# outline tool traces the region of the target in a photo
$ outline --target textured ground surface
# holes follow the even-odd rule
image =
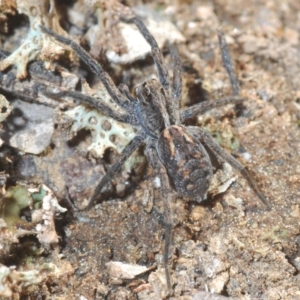
[[[299,226],[300,214],[300,77],[300,38],[300,4],[295,1],[248,1],[245,7],[245,1],[218,0],[214,1],[155,1],[146,4],[139,1],[126,1],[129,6],[146,5],[140,8],[147,15],[151,9],[175,25],[186,40],[178,45],[183,66],[184,86],[182,105],[188,105],[206,99],[213,99],[230,94],[229,81],[223,68],[215,30],[221,26],[226,35],[243,94],[248,100],[243,107],[228,106],[208,113],[189,122],[209,129],[223,146],[249,168],[260,188],[272,204],[272,210],[267,212],[240,175],[228,191],[201,205],[175,196],[172,205],[174,220],[172,255],[170,262],[175,299],[223,299],[216,295],[204,295],[199,292],[212,292],[230,299],[300,299],[300,230]],[[74,212],[68,202],[81,206],[90,196],[99,179],[118,154],[112,151],[106,153],[103,161],[86,152],[92,138],[88,131],[82,130],[68,142],[65,126],[66,122],[56,108],[51,145],[41,155],[27,154],[22,156],[8,147],[2,146],[1,170],[10,175],[7,185],[14,185],[17,180],[27,184],[44,183],[54,190],[62,205],[69,209],[56,222],[56,229],[61,238],[59,244],[45,248],[34,236],[24,237],[4,255],[0,256],[2,265],[16,265],[18,270],[41,269],[37,266],[50,262],[56,265],[60,271],[49,273],[39,284],[13,291],[17,300],[18,295],[26,299],[163,299],[166,292],[164,273],[161,263],[164,230],[161,194],[154,184],[155,173],[145,166],[142,155],[137,155],[132,176],[122,171],[104,193],[108,200],[83,213]],[[115,31],[106,35],[100,50],[100,40],[91,38],[88,34],[82,37],[89,27],[95,26],[96,19],[78,4],[71,5],[57,8],[66,18],[62,25],[70,35],[75,34],[90,44],[91,54],[98,57],[117,83],[124,82],[132,89],[134,85],[155,72],[151,59],[141,60],[124,66],[107,62],[103,54],[109,47],[122,51],[122,40]],[[114,266],[106,263],[118,261],[131,265],[147,266],[151,269],[137,277],[121,279],[114,275]],[[2,50],[13,51],[17,39],[12,30],[1,35]],[[91,81],[85,68],[73,57],[73,64],[65,66]],[[21,37],[25,30],[12,15],[8,15],[8,23]],[[166,60],[171,70],[171,61],[166,47]],[[69,80],[64,86],[72,88],[76,85]],[[32,253],[33,247],[44,250]]]

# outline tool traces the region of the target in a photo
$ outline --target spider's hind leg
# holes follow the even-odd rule
[[[161,182],[161,193],[163,201],[164,209],[165,236],[164,237],[165,243],[164,241],[163,263],[165,271],[167,285],[169,296],[173,294],[171,277],[168,264],[169,260],[170,249],[172,237],[173,221],[171,207],[171,196],[172,198],[171,188],[169,184],[169,179],[165,168],[161,162],[158,158],[157,153],[154,147],[148,146],[147,145],[145,153],[153,169],[154,169],[158,172]]]
[[[204,144],[223,160],[227,162],[234,168],[240,172],[247,181],[249,185],[254,192],[258,197],[263,204],[269,209],[271,208],[270,204],[269,203],[265,197],[260,191],[247,170],[247,168],[238,161],[231,155],[225,151],[222,147],[218,145],[210,135],[210,134],[201,128],[197,127],[189,127],[189,132],[191,132],[195,137],[200,139],[203,144]]]

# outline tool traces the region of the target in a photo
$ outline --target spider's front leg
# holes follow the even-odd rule
[[[143,22],[137,17],[127,18],[125,16],[121,19],[127,23],[134,23],[137,27],[145,39],[151,47],[151,52],[157,69],[159,80],[166,92],[167,93],[169,94],[169,84],[170,86],[168,70],[161,52],[156,41]]]
[[[145,135],[143,131],[139,131],[135,137],[125,148],[122,152],[118,160],[108,171],[102,178],[95,190],[94,193],[85,209],[88,210],[92,207],[95,201],[100,197],[102,189],[104,188],[106,184],[110,182],[114,175],[118,173],[125,162],[142,143],[145,139]]]
[[[128,23],[133,23],[136,25],[140,32],[151,47],[151,53],[157,70],[159,81],[163,88],[166,99],[166,105],[169,116],[170,114],[171,125],[178,124],[180,121],[178,109],[179,109],[179,103],[181,95],[181,69],[179,57],[176,47],[172,46],[170,47],[172,59],[174,63],[174,68],[172,88],[172,98],[170,92],[170,82],[168,70],[161,51],[155,39],[149,31],[143,22],[137,17],[127,18],[123,17],[122,20]]]
[[[101,101],[101,99],[98,100],[90,96],[89,96],[77,91],[62,90],[59,92],[53,93],[45,90],[41,92],[48,97],[55,99],[61,100],[61,98],[65,97],[69,97],[75,100],[77,100],[90,106],[100,110],[103,114],[109,117],[110,117],[116,121],[124,123],[133,125],[133,126],[138,124],[136,118],[131,114],[126,112],[122,113],[112,109],[108,105]]]
[[[96,74],[99,78],[114,101],[117,104],[128,111],[133,111],[133,105],[118,89],[110,77],[103,69],[101,65],[86,52],[83,48],[73,41],[57,34],[50,29],[43,26],[41,26],[42,31],[47,34],[53,37],[57,41],[66,45],[73,49],[78,56],[82,59],[92,72]]]
[[[220,146],[216,143],[209,133],[202,129],[198,127],[188,127],[188,131],[196,138],[197,138],[205,145],[210,149],[218,156],[222,159],[227,162],[234,168],[240,172],[247,181],[249,185],[264,205],[269,209],[271,208],[270,204],[269,203],[265,197],[259,190],[255,183],[252,179],[249,173],[244,165],[243,165],[238,161],[231,155],[228,153]]]

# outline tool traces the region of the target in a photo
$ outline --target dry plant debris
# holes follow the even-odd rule
[[[9,103],[5,97],[4,96],[0,94],[0,131],[2,128],[2,122],[7,118],[10,113],[12,109],[11,105]],[[3,142],[0,138],[0,147],[2,146]]]
[[[139,9],[145,12],[150,26],[161,22],[161,16],[157,19],[148,11],[149,6],[175,26],[185,41],[179,47],[185,72],[184,105],[226,94],[230,88],[218,54],[216,30],[221,24],[231,48],[238,76],[245,94],[249,100],[243,109],[223,108],[195,121],[213,131],[217,139],[243,162],[256,171],[255,178],[272,203],[273,208],[269,213],[256,206],[248,189],[240,179],[234,183],[236,175],[226,171],[220,176],[221,186],[217,185],[212,190],[221,190],[223,182],[233,186],[224,193],[214,195],[214,201],[201,206],[174,198],[173,206],[175,227],[172,257],[172,278],[175,284],[175,299],[189,300],[206,299],[271,299],[299,299],[300,244],[299,239],[300,214],[299,197],[300,176],[299,155],[300,151],[299,58],[299,32],[300,28],[299,3],[289,0],[283,3],[278,0],[252,2],[220,0],[213,3],[194,1],[184,2],[154,1]],[[125,172],[114,180],[114,185],[121,187],[131,181],[130,191],[123,200],[109,188],[107,194],[114,199],[100,204],[92,211],[67,220],[58,232],[54,229],[55,205],[48,211],[41,207],[32,209],[52,222],[47,223],[38,218],[40,227],[35,224],[16,235],[5,221],[0,219],[1,298],[7,295],[22,297],[25,293],[34,299],[38,296],[75,299],[163,299],[165,295],[164,271],[161,264],[163,232],[161,199],[153,181],[155,175],[148,171],[143,180],[134,173],[130,176]],[[51,72],[43,79],[31,76],[37,57],[44,60],[43,68],[55,69],[50,51],[59,58],[65,55],[65,50],[31,27],[41,21],[58,33],[64,34],[59,24],[54,26],[45,10],[45,3],[50,5],[56,25],[63,3],[48,1],[2,1],[0,7],[1,49],[13,52],[11,45],[22,44],[1,67],[16,65],[11,69],[2,71],[0,76],[1,92],[17,92],[57,108],[52,139],[40,155],[20,155],[8,148],[5,138],[0,154],[3,178],[9,175],[7,191],[18,179],[37,187],[36,182],[49,183],[59,202],[69,196],[77,205],[89,197],[97,180],[105,173],[106,165],[99,164],[98,158],[106,149],[104,143],[99,150],[90,146],[96,143],[98,128],[92,129],[85,118],[81,124],[78,117],[70,121],[66,117],[70,110],[97,114],[87,107],[78,108],[67,99],[57,102],[44,95],[35,83],[43,83],[49,92],[58,92],[65,89],[76,90],[81,77],[85,78],[87,74],[70,55],[68,59],[76,71],[71,78],[69,70]],[[132,65],[127,58],[127,66],[113,64],[102,57],[102,50],[108,57],[111,50],[117,59],[130,53],[118,15],[119,3],[115,1],[79,0],[73,5],[65,5],[68,26],[61,24],[75,40],[87,41],[92,55],[101,61],[118,82],[124,81],[130,86],[155,72],[146,61],[137,60]],[[106,264],[120,262],[127,266],[157,266],[157,270],[144,273],[133,279],[113,279]],[[16,29],[14,36],[18,43],[11,41],[14,16],[23,11],[30,18],[30,30],[42,43],[34,44],[25,29]],[[54,241],[55,247],[42,246],[36,239],[33,245],[39,249],[35,255],[29,254],[26,247],[37,234],[35,229],[41,229],[41,242]],[[91,138],[75,140],[84,127],[92,131]],[[85,92],[95,95],[102,88],[91,82]],[[44,258],[55,265],[57,272],[45,272]],[[27,218],[27,208],[19,210],[16,219]],[[36,284],[25,287],[29,281],[19,279],[28,274]],[[33,4],[41,14],[31,15],[28,7]],[[24,259],[16,260],[15,249],[24,253]],[[26,71],[31,75],[22,82],[15,77],[26,76]],[[89,146],[96,160],[86,156]],[[65,142],[72,135],[75,146]],[[35,232],[26,239],[25,230]],[[30,51],[20,52],[27,43]],[[20,269],[25,260],[28,268]],[[137,1],[126,1],[133,7]],[[12,94],[4,94],[9,102]],[[2,199],[6,188],[2,186]]]
[[[46,282],[50,277],[59,278],[69,273],[73,273],[73,269],[67,261],[56,265],[61,259],[54,250],[53,255],[53,261],[48,263],[42,261],[34,267],[30,262],[36,254],[37,258],[43,253],[43,249],[49,249],[51,244],[56,249],[59,240],[56,232],[54,220],[58,214],[66,212],[66,209],[61,207],[58,203],[51,190],[44,185],[39,188],[33,188],[27,189],[21,186],[10,187],[7,191],[2,190],[2,197],[0,205],[0,258],[2,262],[15,251],[12,250],[20,244],[19,238],[26,236],[35,235],[42,247],[38,250],[33,245],[31,256],[29,253],[25,261],[20,266],[16,265],[6,266],[0,263],[0,296],[5,298],[14,297],[19,294],[24,293],[33,286]],[[31,207],[31,221],[25,221],[22,215],[22,210]],[[24,251],[29,251],[24,247]]]
[[[63,48],[56,44],[52,43],[50,39],[41,32],[40,27],[41,24],[50,28],[51,28],[62,35],[66,35],[66,33],[59,24],[59,17],[55,7],[54,0],[43,0],[39,1],[31,0],[15,0],[15,8],[19,14],[24,14],[29,17],[30,27],[27,37],[20,47],[11,54],[11,55],[0,62],[0,70],[3,71],[13,65],[17,67],[17,78],[26,78],[28,74],[27,69],[28,63],[37,59],[38,58],[43,60],[46,64],[46,68],[52,68],[52,63],[54,59],[59,57],[64,54]],[[4,14],[7,10],[11,11],[11,6],[7,7],[7,1],[0,2],[0,9],[4,10]]]

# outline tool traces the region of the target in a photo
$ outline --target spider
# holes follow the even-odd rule
[[[179,105],[182,87],[181,70],[179,55],[176,46],[170,46],[171,57],[174,65],[172,84],[170,81],[168,71],[161,52],[156,41],[144,24],[138,17],[132,16],[128,18],[123,18],[123,21],[135,24],[145,39],[151,47],[151,52],[158,75],[158,80],[152,79],[135,87],[135,98],[131,95],[127,86],[122,84],[117,88],[110,77],[103,69],[99,63],[77,44],[71,40],[56,34],[43,26],[42,30],[58,41],[72,48],[77,54],[99,78],[116,104],[122,109],[122,113],[114,111],[105,104],[98,101],[77,91],[65,91],[54,95],[58,97],[69,96],[95,107],[108,116],[118,121],[130,124],[138,129],[136,136],[125,148],[116,162],[101,179],[87,207],[88,210],[100,196],[103,188],[121,168],[124,163],[141,144],[145,143],[145,154],[150,164],[160,177],[164,205],[165,227],[165,237],[163,261],[168,289],[172,293],[172,286],[168,264],[172,230],[171,197],[171,189],[175,190],[179,196],[200,202],[204,200],[213,174],[212,164],[205,147],[209,149],[220,158],[228,163],[242,174],[259,199],[269,208],[269,204],[264,196],[258,189],[244,166],[215,142],[209,133],[199,127],[183,125],[186,120],[214,108],[231,103],[237,104],[246,100],[239,96],[239,89],[238,82],[234,74],[227,45],[223,33],[219,31],[219,41],[222,53],[223,62],[230,79],[234,95],[218,99],[214,101],[205,101],[187,108],[180,109]]]

